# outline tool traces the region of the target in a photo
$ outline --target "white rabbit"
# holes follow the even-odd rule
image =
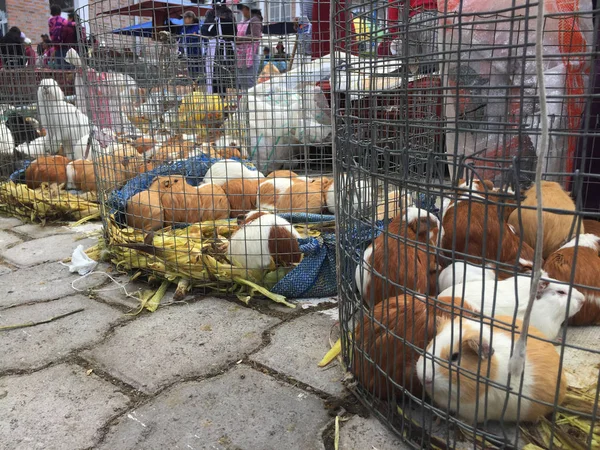
[[[452,296],[461,297],[475,307],[491,317],[500,315],[513,316],[516,310],[518,320],[523,318],[529,299],[531,279],[531,274],[522,274],[497,282],[497,290],[495,280],[489,280],[470,281],[461,285],[455,285],[439,293],[439,297]],[[569,289],[567,285],[550,278],[546,272],[542,270],[542,278],[537,289],[537,297],[534,302],[531,317],[531,323],[551,340],[556,338],[564,321],[578,312],[584,302],[584,295],[574,287],[569,298]],[[518,297],[514,296],[516,290]]]
[[[64,93],[56,81],[52,79],[43,79],[40,83],[37,94],[39,113],[42,125],[46,128],[49,136],[51,150],[54,154],[59,150],[59,146],[62,145],[66,156],[73,159],[73,148],[75,143],[90,132],[89,118],[76,107],[65,101]]]

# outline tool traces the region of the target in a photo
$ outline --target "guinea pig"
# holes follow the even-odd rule
[[[204,182],[208,183],[212,183],[220,186],[229,180],[241,178],[246,179],[259,179],[264,178],[264,175],[257,170],[252,170],[245,166],[242,162],[229,159],[228,160],[218,161],[211,166],[205,175]]]
[[[523,274],[497,282],[489,280],[474,281],[451,287],[441,292],[439,296],[460,296],[488,316],[508,315],[512,316],[516,313],[518,319],[523,319],[529,299],[531,284],[531,275]],[[550,278],[547,273],[543,272],[538,288],[531,315],[531,324],[546,335],[548,339],[556,339],[563,323],[565,322],[566,318],[574,316],[580,309],[584,300],[583,294],[576,289],[572,289],[570,297],[568,286]]]
[[[152,137],[148,136],[141,136],[133,141],[131,145],[141,154],[142,154],[150,150],[154,149],[157,143]]]
[[[554,209],[575,212],[575,205],[569,194],[556,182],[541,181],[542,198],[544,234],[543,239],[543,259],[547,258],[551,254],[572,238],[571,231],[572,226],[574,232],[578,231],[573,225],[576,218],[575,214],[558,214],[546,211],[546,209]],[[534,248],[537,234],[537,199],[535,185],[525,192],[525,198],[520,204],[519,208],[511,213],[507,222],[519,231],[519,210],[521,214],[522,228],[521,233],[525,242]],[[585,227],[583,223],[580,232],[585,233]],[[529,207],[534,209],[527,209],[522,207]]]
[[[155,190],[145,190],[134,195],[127,201],[126,210],[126,220],[129,227],[139,229],[147,232],[161,229],[164,225],[164,216],[159,193]]]
[[[265,177],[267,178],[297,178],[298,174],[290,170],[275,170],[270,173]]]
[[[164,221],[171,224],[180,223],[196,223],[211,220],[229,218],[229,202],[222,188],[214,184],[205,184],[195,187],[188,184],[183,176],[169,176],[167,177],[159,177],[151,184],[150,189],[156,188],[160,195],[160,200],[164,215]]]
[[[72,189],[86,192],[95,191],[97,190],[96,179],[94,169],[94,165],[92,161],[84,159],[80,159],[70,162],[67,166],[67,189]]]
[[[472,281],[489,280],[503,280],[516,275],[515,271],[509,271],[502,268],[497,268],[496,264],[490,263],[485,266],[475,265],[465,261],[458,261],[448,266],[440,272],[438,279],[438,287],[441,292],[453,286]],[[524,259],[520,259],[516,272],[521,273],[531,272],[533,268],[533,263]]]
[[[257,208],[275,211],[282,213],[305,213],[320,214],[324,206],[324,193],[333,181],[325,178],[307,182],[301,177],[293,178],[271,178],[261,182],[259,186],[257,198]]]
[[[221,186],[227,196],[230,206],[230,217],[237,217],[247,213],[257,208],[257,197],[259,182],[257,179],[234,179],[228,181]]]
[[[490,196],[490,180],[467,182],[460,179],[458,189],[470,189],[469,193],[461,193],[443,210],[442,221],[443,234],[441,242],[441,247],[446,250],[444,254],[447,259],[452,258],[452,249],[456,258],[460,258],[477,265],[483,264],[484,259],[489,262],[497,260],[502,263],[517,266],[519,259],[533,260],[534,252],[532,247],[520,239],[515,230],[500,217],[497,208],[485,199]]]
[[[238,218],[240,228],[231,235],[228,251],[230,260],[234,265],[250,269],[267,269],[277,267],[288,267],[300,262],[302,257],[298,241],[300,235],[288,221],[276,215],[258,211],[252,211],[244,217]]]
[[[418,397],[422,395],[422,387],[415,370],[416,360],[436,334],[436,324],[443,318],[450,319],[462,315],[469,314],[465,311],[475,311],[471,306],[457,298],[444,297],[427,299],[401,292],[398,297],[392,297],[376,305],[371,313],[365,312],[363,320],[355,329],[353,340],[355,344],[351,367],[351,371],[364,388],[374,395],[383,400],[397,396],[400,390],[386,380],[388,375],[397,384]]]
[[[593,325],[600,324],[600,237],[593,234],[583,234],[578,236],[578,243],[576,244],[577,238],[575,238],[550,255],[544,263],[544,269],[550,277],[568,283],[572,281],[579,291],[586,297],[580,310],[568,320],[570,325]],[[573,266],[575,275],[572,277]]]
[[[552,344],[535,338],[528,338],[523,378],[512,376],[509,383],[509,361],[522,324],[518,319],[514,327],[515,334],[511,336],[511,328],[497,323],[493,325],[466,317],[447,321],[439,327],[436,337],[428,345],[426,354],[420,357],[416,365],[416,373],[433,402],[441,408],[448,409],[465,422],[471,424],[495,420],[532,422],[552,412],[558,386],[558,405],[565,399],[567,385],[566,378],[560,369],[560,356]],[[543,337],[539,331],[530,326],[529,335]],[[501,316],[497,319],[509,324],[513,323],[512,317]],[[523,381],[523,398],[517,395],[521,390],[521,381]]]
[[[374,305],[387,298],[398,295],[407,288],[419,293],[432,292],[436,291],[435,274],[438,268],[433,247],[438,238],[439,220],[433,214],[421,209],[412,207],[406,209],[403,213],[392,220],[388,226],[387,232],[381,233],[364,252],[362,264],[357,267],[355,273],[355,281],[363,299],[368,305]],[[427,243],[431,246],[428,252]]]
[[[25,178],[27,186],[31,189],[36,189],[43,183],[55,183],[60,184],[67,183],[67,165],[70,160],[63,156],[58,155],[54,156],[47,156],[39,157],[30,164],[25,171]]]
[[[372,187],[370,182],[365,179],[356,180],[352,177],[348,177],[343,175],[338,179],[342,182],[339,186],[346,203],[348,202],[353,213],[358,215],[362,215],[369,208],[376,206],[372,193]],[[325,205],[331,214],[335,214],[335,207],[337,203],[336,192],[336,179],[327,188],[326,192],[324,193]]]
[[[599,237],[600,237],[600,222],[596,220],[588,219],[584,219],[583,221],[583,225],[586,233],[591,233]]]

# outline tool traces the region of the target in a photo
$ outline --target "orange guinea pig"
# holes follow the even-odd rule
[[[237,217],[256,209],[257,196],[259,181],[256,179],[232,179],[223,184],[222,188],[228,198],[230,206],[230,217]]]
[[[159,193],[166,223],[192,223],[229,218],[229,202],[225,193],[221,187],[213,184],[205,184],[195,187],[188,184],[183,176],[170,176],[166,177],[158,177],[152,184],[149,189],[156,189]]]
[[[388,381],[386,374],[397,384],[417,396],[422,395],[422,386],[414,367],[419,357],[419,348],[422,352],[436,335],[436,324],[443,318],[448,319],[477,312],[472,306],[458,298],[446,297],[426,299],[406,293],[401,293],[396,297],[392,297],[376,305],[370,313],[366,313],[361,324],[357,326],[354,335],[354,352],[351,369],[355,376],[368,391],[383,400],[397,396],[402,391]]]
[[[67,183],[67,164],[69,163],[69,159],[63,156],[58,155],[54,156],[46,156],[40,157],[33,161],[27,168],[25,172],[25,178],[27,186],[32,189],[38,188],[43,183],[55,183],[60,184]]]
[[[164,225],[164,217],[161,205],[159,192],[146,190],[134,195],[127,201],[126,212],[126,218],[128,226],[148,232],[161,229]]]

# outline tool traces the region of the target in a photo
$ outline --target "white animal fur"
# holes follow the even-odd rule
[[[14,139],[12,133],[8,127],[4,123],[0,123],[0,153],[3,154],[12,155],[15,147],[14,143]]]
[[[272,227],[276,226],[284,228],[289,230],[294,238],[299,239],[300,235],[288,221],[274,214],[267,214],[259,217],[253,221],[246,224],[232,234],[228,250],[230,261],[235,265],[251,269],[263,269],[271,267],[271,255],[269,249],[269,237]],[[249,213],[248,217],[253,213]]]
[[[76,173],[74,167],[73,162],[70,162],[66,167],[67,182],[66,187],[67,190],[72,190],[76,189],[75,183],[74,181]]]
[[[485,419],[490,420],[501,420],[506,397],[506,387],[497,388],[489,384],[487,395],[483,394],[479,396],[477,403],[467,403],[456,384],[452,383],[438,371],[433,367],[440,364],[441,352],[445,346],[451,344],[454,353],[461,344],[461,333],[465,334],[469,331],[481,331],[482,339],[490,343],[492,336],[492,329],[488,324],[482,326],[480,322],[464,318],[457,318],[442,328],[427,349],[427,364],[424,355],[420,357],[416,365],[416,372],[419,379],[425,386],[436,404],[444,408],[449,408],[453,411],[459,411],[459,415],[466,420],[481,422]],[[512,354],[513,343],[509,334],[494,331],[493,340],[494,357],[499,362],[494,380],[502,386],[507,386],[509,371],[508,362]],[[519,400],[522,415],[533,405],[530,401],[517,395],[510,395],[506,411],[504,415],[504,420],[513,421],[517,419]],[[529,395],[532,386],[536,383],[533,363],[530,359],[526,358],[524,373],[523,388],[524,395]],[[519,392],[521,379],[513,376],[510,381],[510,386],[514,392]],[[424,381],[433,381],[429,387]],[[431,353],[438,359],[434,363]],[[481,374],[487,377],[487,372]],[[476,407],[478,413],[475,417]]]
[[[225,160],[217,162],[210,167],[205,176],[203,182],[210,182],[219,186],[224,185],[228,180],[244,178],[245,179],[259,179],[264,178],[264,175],[257,170],[251,170],[244,166],[240,161],[232,160]]]
[[[474,265],[464,261],[457,261],[443,270],[439,275],[438,280],[438,286],[440,291],[443,291],[457,285],[463,284],[464,282],[479,281],[484,279],[489,280],[495,280],[496,276],[494,270],[490,268]]]
[[[89,140],[90,136],[89,134],[84,136],[75,143],[73,147],[73,159],[85,159],[92,160],[92,153],[100,154],[102,150],[100,144],[96,139],[92,137],[91,142]],[[86,158],[85,156],[88,144],[89,143],[90,147]]]
[[[575,247],[586,247],[598,251],[600,248],[600,237],[590,233],[581,234],[565,244],[558,250]]]
[[[261,187],[267,185],[273,185],[275,190],[276,195],[279,194],[285,194],[292,186],[295,180],[291,178],[271,178],[264,181],[260,183],[258,190],[257,196],[256,207],[258,210],[262,209],[272,211],[276,209],[274,204],[269,203],[261,202],[261,194],[260,196]]]
[[[78,108],[65,101],[64,93],[55,80],[51,79],[43,79],[40,83],[37,94],[39,113],[42,125],[46,128],[49,137],[51,152],[55,154],[62,143],[66,157],[73,158],[73,148],[75,143],[90,132],[90,127],[88,119]]]
[[[47,135],[36,138],[32,141],[27,143],[23,143],[16,147],[16,150],[27,156],[32,159],[42,156],[46,154],[51,150],[51,146],[49,136]]]
[[[496,282],[492,280],[471,281],[461,285],[456,285],[440,292],[439,297],[450,296],[461,297],[488,316],[513,316],[516,310],[518,319],[523,319],[529,298],[531,279],[531,274],[521,274],[516,277],[512,277],[498,282],[496,287]],[[531,324],[543,333],[550,339],[556,338],[565,319],[569,289],[567,285],[550,278],[546,272],[542,271],[542,279],[550,282],[542,292],[542,296],[534,301],[531,317]],[[583,304],[584,295],[573,287],[571,294],[568,317],[571,317],[577,313]],[[517,297],[515,297],[515,281],[517,285]],[[494,298],[496,303],[494,309]]]
[[[373,245],[371,245],[364,251],[362,265],[357,266],[355,272],[355,279],[356,285],[360,293],[362,298],[367,298],[366,293],[367,289],[371,282],[371,273],[373,272],[373,268],[370,264],[371,259],[373,252]],[[361,277],[361,267],[362,269],[362,280]]]
[[[351,198],[352,210],[356,212],[362,211],[364,207],[373,206],[373,199],[371,193],[371,184],[366,180],[361,180],[354,183],[354,188],[348,194]],[[328,189],[326,195],[326,205],[329,211],[335,214],[336,197],[335,194],[335,187],[337,180],[334,180],[334,182]],[[342,188],[346,188],[347,184],[347,180],[344,174],[341,178],[342,182]],[[350,182],[354,181],[350,177]]]

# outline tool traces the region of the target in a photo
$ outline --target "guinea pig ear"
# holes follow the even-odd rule
[[[494,189],[494,185],[492,181],[490,180],[483,180],[483,183],[486,188],[491,191]]]
[[[478,333],[470,333],[464,336],[463,343],[463,350],[470,351],[474,353],[480,358],[485,360],[490,358],[494,353],[493,347],[489,344],[488,340],[483,337]]]
[[[542,296],[545,290],[548,286],[549,285],[549,281],[541,280],[540,281],[537,288],[536,294],[536,298],[537,300],[541,299]]]

